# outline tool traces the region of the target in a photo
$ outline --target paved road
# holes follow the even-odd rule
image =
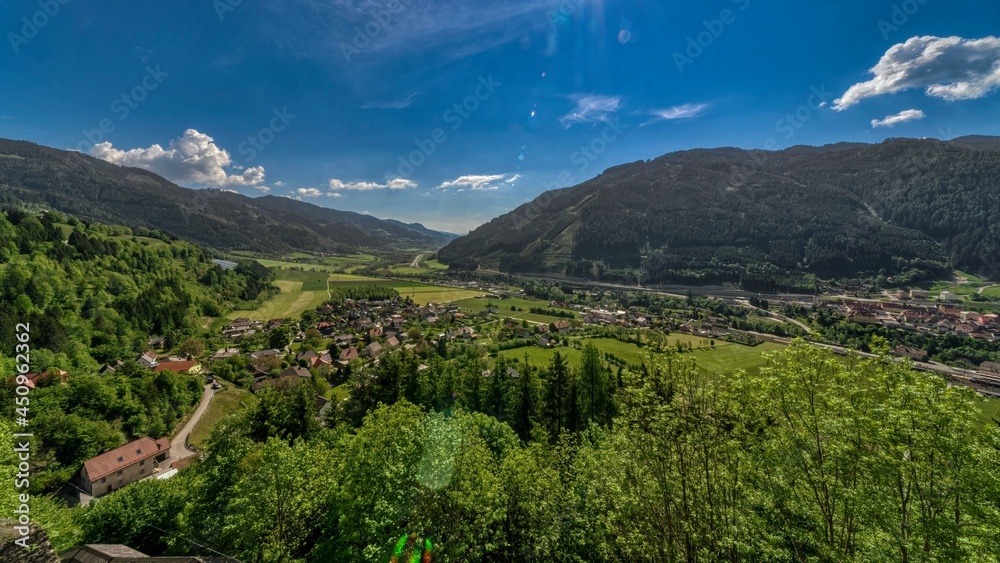
[[[186,443],[189,436],[200,419],[204,414],[213,398],[215,393],[210,384],[207,384],[200,402],[190,419],[177,436],[173,437],[171,441],[171,449],[170,456],[173,462],[195,455],[195,452],[186,447]]]
[[[420,254],[421,255],[417,255],[413,262],[412,262],[410,266],[414,268],[419,268],[420,266],[419,267],[420,262],[424,255]]]

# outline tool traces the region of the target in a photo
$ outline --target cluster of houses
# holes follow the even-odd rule
[[[574,329],[573,323],[568,320],[560,320],[547,324],[530,325],[526,327],[524,323],[513,320],[507,320],[498,334],[498,340],[502,341],[514,338],[521,339],[528,339],[535,338],[538,346],[544,348],[548,348],[554,345],[556,335],[569,335]],[[463,327],[466,331],[457,337],[462,338],[474,339],[478,336],[471,332],[471,327]]]
[[[202,373],[203,369],[202,362],[190,355],[158,355],[156,351],[151,349],[140,354],[134,359],[138,365],[157,373],[164,371],[170,371],[180,374],[190,374],[197,375]],[[125,364],[121,359],[103,366],[99,371],[99,375],[108,375],[113,374]]]
[[[879,324],[892,328],[902,328],[932,334],[952,334],[989,341],[997,340],[1000,336],[1000,322],[997,315],[964,310],[942,303],[936,306],[910,305],[894,301],[873,302],[868,301],[844,300],[836,309],[850,321],[862,324]]]
[[[586,309],[581,318],[585,324],[589,324],[607,326],[618,326],[634,328],[648,328],[652,326],[656,323],[657,319],[637,307],[632,307],[627,310],[616,310],[614,311],[601,308]]]

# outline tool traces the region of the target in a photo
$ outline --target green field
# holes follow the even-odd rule
[[[222,419],[230,414],[255,403],[257,398],[248,391],[240,388],[228,382],[224,383],[225,388],[217,392],[207,410],[192,431],[189,440],[192,445],[200,449],[205,447],[212,432]]]
[[[363,286],[370,285],[390,287],[398,291],[401,296],[410,298],[419,305],[430,303],[445,304],[470,299],[483,293],[464,289],[431,285],[415,282],[369,278],[362,278],[357,276],[333,275],[330,281],[331,288],[338,287]]]
[[[929,291],[932,298],[938,297],[941,292],[948,291],[957,295],[967,297],[975,294],[982,288],[992,285],[992,284],[976,276],[962,272],[956,270],[955,275],[956,280],[941,280],[920,284],[919,286]],[[989,287],[983,291],[983,295],[993,297],[1000,297],[1000,287]],[[963,278],[965,283],[958,283],[957,280]]]
[[[994,420],[1000,422],[1000,399],[996,398],[987,398],[978,405],[982,413],[981,420],[987,424],[992,424]]]
[[[318,307],[329,299],[328,286],[331,290],[340,287],[385,286],[395,289],[402,296],[412,298],[415,303],[422,305],[429,303],[448,303],[471,298],[481,293],[469,290],[431,285],[414,282],[381,279],[340,273],[284,270],[277,269],[275,285],[281,290],[279,294],[252,310],[234,310],[227,315],[228,320],[243,317],[255,320],[267,320],[277,318],[296,318],[305,311]]]
[[[474,314],[486,310],[491,303],[499,309],[497,315],[501,318],[509,317],[514,319],[525,320],[535,323],[549,324],[558,320],[570,320],[553,316],[530,313],[531,308],[552,309],[573,314],[575,318],[580,319],[578,312],[568,309],[550,307],[548,302],[536,299],[528,298],[487,299],[465,299],[455,302],[459,307]],[[511,306],[522,310],[520,311],[511,311]]]
[[[268,268],[277,269],[300,269],[309,271],[312,270],[320,272],[324,272],[333,273],[339,271],[339,268],[330,265],[310,263],[301,263],[259,258],[255,260]]]
[[[243,317],[255,320],[267,320],[277,318],[297,317],[307,310],[314,309],[330,298],[325,284],[329,274],[321,272],[305,272],[278,270],[275,285],[279,287],[281,293],[252,310],[235,310],[229,313],[228,318],[233,319]]]
[[[684,354],[695,359],[699,368],[711,373],[730,373],[739,369],[756,370],[766,364],[764,354],[782,349],[784,345],[767,343],[752,347],[717,340],[715,348],[698,349]],[[527,354],[533,365],[547,365],[557,350],[568,359],[571,365],[579,363],[582,356],[581,351],[571,347],[561,347],[546,349],[533,346],[523,348],[501,351],[500,356],[521,360]],[[631,343],[623,342],[610,338],[594,338],[585,340],[596,346],[601,353],[610,353],[630,364],[638,364],[644,362],[651,350]],[[679,341],[697,347],[702,345],[703,338],[686,335],[670,334],[668,340],[672,345]]]
[[[257,262],[269,268],[284,269],[297,269],[323,271],[332,273],[339,272],[348,272],[353,269],[371,265],[375,260],[374,256],[362,255],[356,255],[337,257],[314,258],[307,254],[296,253],[279,260],[264,258],[256,258]],[[307,262],[295,262],[297,258],[309,260]]]

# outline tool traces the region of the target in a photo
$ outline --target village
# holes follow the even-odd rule
[[[651,335],[675,333],[714,342],[729,342],[751,347],[763,342],[789,343],[789,339],[753,330],[738,329],[723,316],[708,313],[690,318],[653,314],[640,307],[594,306],[571,301],[529,299],[521,291],[498,285],[461,284],[465,287],[485,290],[487,294],[475,297],[474,307],[454,303],[418,305],[399,295],[381,299],[346,299],[329,302],[297,319],[279,318],[262,321],[238,316],[220,330],[225,346],[199,355],[166,352],[164,337],[149,338],[147,350],[133,358],[120,359],[102,366],[98,375],[114,374],[128,365],[157,373],[167,371],[204,377],[205,396],[185,428],[172,439],[144,437],[85,461],[74,484],[83,503],[144,479],[168,478],[191,463],[199,451],[188,443],[191,431],[215,392],[227,385],[241,385],[254,394],[271,385],[285,388],[320,379],[340,381],[379,362],[384,355],[406,349],[426,354],[429,349],[454,343],[550,349],[578,341],[601,330]],[[853,323],[991,341],[998,339],[998,315],[965,310],[947,292],[932,302],[926,291],[889,292],[880,299],[833,297],[808,301],[779,299],[768,304],[728,298],[717,300],[753,309],[756,315],[780,325],[795,322],[773,310],[789,306],[826,308]],[[964,382],[991,395],[1000,392],[1000,363],[984,362],[977,373],[967,372]],[[221,364],[236,358],[247,368],[242,381],[220,381],[215,374]],[[65,382],[71,375],[61,370],[28,374],[28,387]],[[314,416],[324,422],[337,397],[315,393]],[[928,351],[897,344],[893,353],[917,362],[928,362]],[[533,305],[530,316],[513,303]],[[247,347],[256,342],[267,342],[271,347]],[[518,317],[546,318],[547,323]]]

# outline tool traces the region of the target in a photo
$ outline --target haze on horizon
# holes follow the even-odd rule
[[[156,5],[114,2],[97,7],[75,2],[51,5],[19,0],[4,3],[5,39],[0,71],[11,86],[0,91],[0,136],[80,151],[119,164],[146,168],[186,187],[227,189],[253,196],[271,194],[462,233],[551,189],[579,184],[611,166],[689,148],[725,146],[772,149],[843,141],[874,142],[897,136],[947,138],[973,134],[999,134],[997,92],[1000,81],[1000,38],[995,37],[1000,5],[982,0],[965,3],[961,14],[952,5],[921,0],[803,4],[790,1],[716,0],[695,5],[651,1],[558,0],[489,1],[473,5],[455,0],[292,0],[278,4],[232,0]]]

